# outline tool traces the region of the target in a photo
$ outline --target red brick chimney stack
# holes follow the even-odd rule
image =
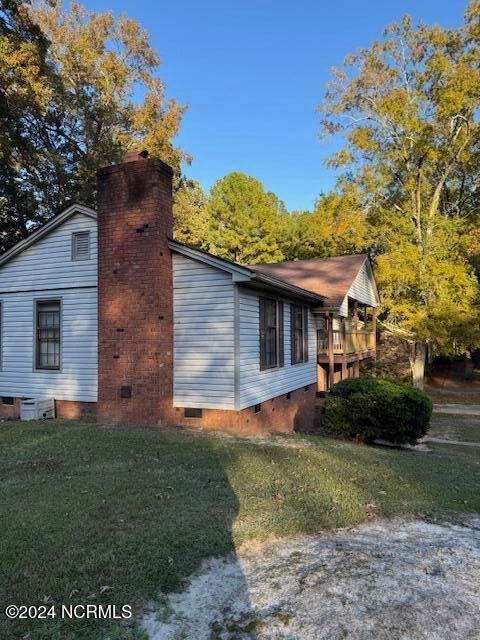
[[[123,163],[103,168],[98,173],[98,415],[100,422],[159,425],[172,423],[174,419],[173,402],[173,304],[172,259],[167,240],[173,230],[172,197],[172,169],[160,160],[148,158],[146,151],[126,153]]]

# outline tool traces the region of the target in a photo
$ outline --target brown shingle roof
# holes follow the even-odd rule
[[[340,306],[364,262],[368,259],[367,253],[359,255],[350,255],[327,258],[316,258],[305,260],[292,261],[269,264],[261,264],[251,265],[250,268],[260,272],[283,280],[302,288],[327,297],[326,306],[336,308]]]

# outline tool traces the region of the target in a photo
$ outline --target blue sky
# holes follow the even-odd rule
[[[340,0],[327,2],[319,0],[183,0],[84,0],[85,6],[98,10],[123,11],[140,21],[150,32],[152,44],[159,52],[162,62],[159,73],[166,84],[168,94],[188,106],[178,142],[194,158],[191,166],[185,168],[186,174],[199,180],[206,189],[226,173],[236,170],[255,176],[282,199],[290,210],[311,208],[317,195],[335,185],[335,174],[323,164],[335,143],[320,143],[318,136],[319,119],[314,107],[320,102],[333,65],[339,65],[345,55],[381,36],[384,26],[407,12],[418,20],[450,26],[460,25],[466,4],[463,0]]]

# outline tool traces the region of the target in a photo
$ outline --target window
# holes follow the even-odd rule
[[[260,312],[260,325],[259,329],[260,337],[260,369],[263,370],[280,366],[284,367],[284,342],[283,319],[283,302],[268,298],[259,298]]]
[[[36,369],[56,370],[60,370],[60,339],[61,305],[60,300],[53,300],[49,301],[40,301],[36,303]]]
[[[261,412],[261,403],[257,403],[259,404],[254,405],[254,413],[257,414]]]
[[[86,260],[90,258],[90,231],[83,231],[81,232],[77,232],[72,234],[72,260],[77,261],[82,260]]]
[[[12,397],[2,397],[2,404],[5,405],[14,405],[14,398]]]
[[[291,304],[291,363],[294,364],[302,363],[308,361],[308,308],[304,306],[296,305]]]

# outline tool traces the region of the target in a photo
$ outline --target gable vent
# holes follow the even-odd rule
[[[82,260],[89,259],[90,255],[90,234],[89,230],[84,232],[80,232],[72,234],[72,260]]]

